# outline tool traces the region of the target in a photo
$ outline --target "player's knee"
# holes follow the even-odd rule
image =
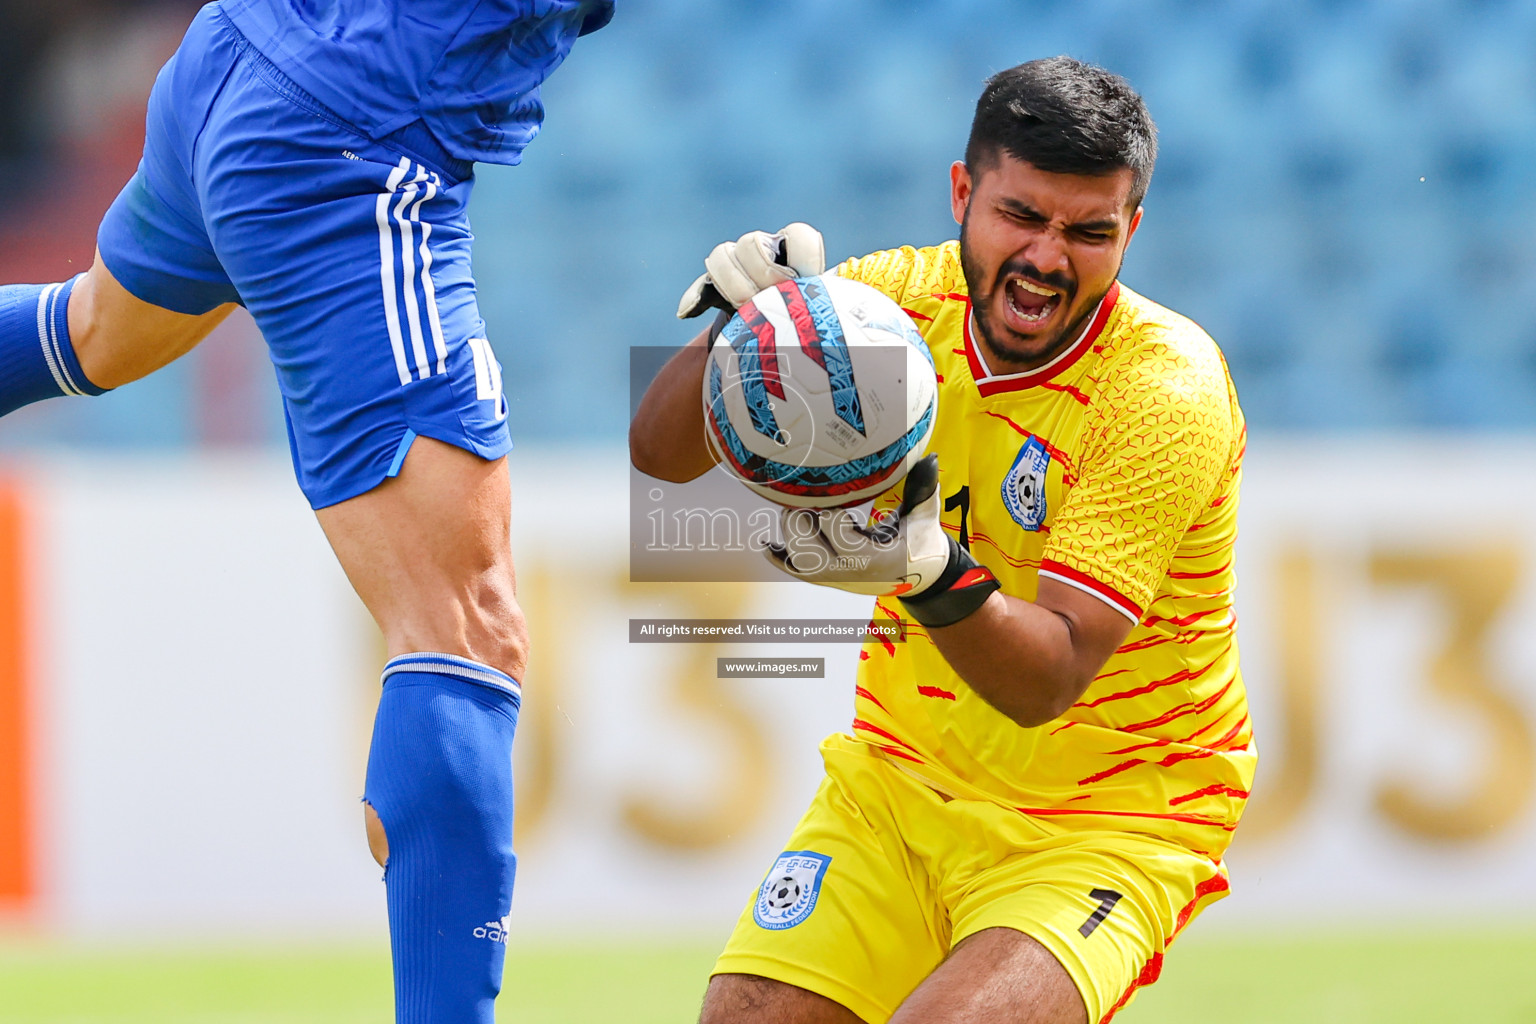
[[[368,846],[370,852],[381,868],[387,867],[389,852],[387,836],[383,824],[374,808],[365,801],[363,804],[365,829]]]
[[[70,295],[67,317],[70,339],[82,371],[91,382],[102,388],[116,388],[140,378],[148,372],[135,355],[138,347],[123,329],[112,308],[111,293],[121,288],[98,260],[76,283]]]
[[[189,352],[235,307],[227,304],[200,314],[179,313],[139,299],[114,278],[99,258],[76,282],[70,294],[66,314],[69,340],[81,369],[88,380],[98,388],[112,389],[142,378]]]
[[[529,637],[526,618],[512,591],[510,569],[500,581],[496,572],[477,572],[469,586],[459,579],[441,578],[434,585],[411,595],[409,601],[402,601],[380,620],[388,645],[396,650],[435,651],[461,656],[522,681],[528,663]]]
[[[520,681],[524,676],[528,660],[530,642],[526,618],[512,591],[510,572],[504,584],[487,587],[473,599],[473,606],[467,610],[467,617],[471,624],[470,646],[477,660]]]
[[[484,663],[521,682],[526,674],[529,656],[529,644],[525,633],[519,638],[506,638],[497,643],[489,656],[484,659]]]
[[[96,266],[94,266],[77,280],[70,293],[66,315],[70,341],[81,369],[89,380],[103,387],[113,386],[113,382],[101,383],[111,377],[105,358],[106,347],[102,340],[101,318],[97,296]]]

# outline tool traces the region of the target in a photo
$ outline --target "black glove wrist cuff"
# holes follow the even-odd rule
[[[711,350],[726,325],[735,314],[734,310],[721,309],[718,313],[709,330],[706,347],[706,351]]]
[[[990,570],[980,564],[952,538],[947,538],[950,546],[949,560],[945,570],[934,584],[912,598],[900,598],[903,607],[917,622],[926,627],[940,627],[954,624],[974,613],[1000,585]]]

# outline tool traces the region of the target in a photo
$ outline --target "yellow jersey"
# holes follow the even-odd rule
[[[1213,340],[1194,323],[1116,283],[1081,336],[1047,365],[1025,374],[996,375],[971,334],[970,305],[956,241],[929,248],[904,247],[845,261],[836,272],[889,294],[911,315],[931,348],[940,384],[937,420],[929,450],[938,454],[944,528],[995,574],[1005,594],[1032,601],[1042,575],[1099,596],[1135,625],[1075,705],[1056,720],[1036,728],[1023,728],[982,700],[951,668],[924,630],[892,599],[878,600],[876,614],[905,620],[906,643],[869,640],[861,650],[853,733],[940,793],[1003,802],[1050,830],[1105,829],[1153,834],[1216,860],[1227,846],[1247,797],[1256,759],[1235,642],[1233,552],[1245,427],[1225,362]]]

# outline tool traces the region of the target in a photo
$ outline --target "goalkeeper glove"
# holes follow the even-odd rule
[[[1000,585],[992,573],[943,531],[940,523],[937,455],[929,455],[914,465],[906,477],[903,500],[897,510],[866,527],[851,510],[794,508],[781,511],[782,544],[769,543],[764,552],[768,560],[791,577],[856,593],[898,597],[911,617],[926,627],[948,626],[974,613]]]
[[[750,231],[735,241],[722,242],[713,249],[705,261],[706,271],[691,284],[680,300],[677,315],[681,320],[698,316],[707,308],[716,308],[731,314],[758,293],[781,282],[822,273],[825,269],[824,243],[821,234],[809,225],[797,222],[786,226],[776,233]]]

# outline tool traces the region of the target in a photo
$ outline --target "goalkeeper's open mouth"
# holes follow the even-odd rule
[[[1002,290],[1005,322],[1011,331],[1023,335],[1037,335],[1053,321],[1058,310],[1064,305],[1067,298],[1063,291],[1029,279],[1022,275],[1014,274],[1004,278]]]

